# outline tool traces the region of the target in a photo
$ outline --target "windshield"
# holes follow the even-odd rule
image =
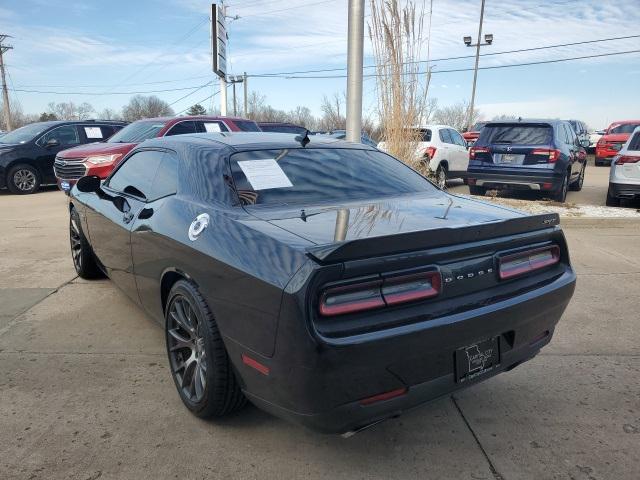
[[[529,125],[517,124],[513,125],[505,124],[499,125],[489,125],[484,128],[481,133],[481,139],[483,143],[488,144],[541,145],[547,145],[551,143],[552,137],[552,128],[548,125]]]
[[[631,134],[640,124],[635,124],[629,123],[631,124],[620,124],[613,127],[607,132],[610,134]]]
[[[0,137],[0,143],[13,144],[25,143],[37,137],[49,128],[51,127],[51,124],[35,123],[16,129]]]
[[[165,125],[164,123],[156,121],[137,121],[123,128],[109,139],[107,143],[138,143],[148,139],[156,137],[158,133]]]
[[[233,120],[233,122],[237,127],[240,131],[249,132],[258,132],[262,131],[256,122],[252,121],[244,120]]]
[[[386,196],[394,196],[421,192],[432,191],[436,188],[424,178],[394,158],[377,151],[349,149],[326,149],[290,149],[241,152],[231,156],[231,168],[236,189],[241,202],[245,205],[306,204],[333,203],[356,199],[374,199]]]

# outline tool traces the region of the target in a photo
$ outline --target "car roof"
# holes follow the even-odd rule
[[[567,120],[555,119],[533,118],[518,118],[520,119],[506,120],[502,120],[488,121],[486,125],[503,124],[517,124],[544,123],[552,125],[556,125],[560,123],[568,122]]]
[[[269,149],[302,148],[300,141],[295,139],[301,135],[282,133],[256,132],[214,132],[208,133],[186,134],[167,137],[148,139],[139,145],[146,147],[153,147],[190,146],[200,146],[216,148],[230,147],[234,150]],[[333,137],[320,135],[316,136],[311,135],[305,148],[348,148],[368,150],[377,150],[367,145],[340,140]]]
[[[194,116],[189,116],[169,117],[171,116],[159,117],[145,118],[135,121],[138,122],[161,122],[167,124],[173,123],[177,123],[181,121],[196,120],[209,120],[213,121],[215,120],[222,121],[227,120],[235,122],[236,121],[245,121],[254,122],[253,120],[237,117],[224,116],[206,115],[196,115]]]
[[[45,126],[47,128],[61,125],[78,124],[85,124],[94,123],[99,124],[103,123],[110,124],[127,124],[123,121],[113,120],[99,120],[89,119],[87,120],[55,120],[38,122],[34,122],[28,125],[33,125],[37,124]]]

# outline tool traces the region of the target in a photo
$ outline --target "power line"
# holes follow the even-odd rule
[[[113,84],[107,85],[103,84],[71,85],[62,85],[56,84],[52,85],[36,84],[32,84],[30,85],[18,85],[17,88],[110,88],[118,85]],[[193,80],[197,79],[210,78],[211,74],[206,75],[202,75],[178,79],[158,81],[135,83],[127,84],[130,86],[138,86],[162,84],[181,82],[188,80]]]
[[[181,97],[173,102],[168,105],[172,106],[182,100],[190,96],[213,83],[213,81],[211,81],[198,87],[191,92]]]
[[[201,100],[196,102],[196,104],[201,104],[214,97],[221,92],[218,90],[211,95]],[[175,114],[177,116],[183,113],[192,107],[188,107]]]
[[[318,2],[310,3],[306,3],[293,6],[281,9],[273,10],[265,12],[249,14],[249,15],[240,16],[240,19],[244,19],[252,17],[260,16],[264,16],[272,14],[291,10],[304,7],[307,7],[334,2],[337,0],[323,0]]]
[[[510,64],[493,66],[479,67],[479,70],[497,69],[515,67],[535,65],[557,63],[576,60],[595,58],[614,56],[627,54],[640,53],[640,50],[631,50],[629,51],[614,52],[599,54],[573,57],[558,59]],[[271,75],[267,76],[253,75],[248,75],[248,77],[295,79],[323,79],[346,78],[346,75],[303,76],[287,75],[275,76]],[[475,69],[471,68],[459,68],[461,69],[437,70],[433,70],[429,73],[433,74],[460,72],[471,71]],[[378,74],[367,74],[363,77],[370,78],[381,76]],[[419,74],[425,74],[428,72],[419,72]]]
[[[114,92],[70,92],[50,91],[23,89],[10,89],[10,90],[19,92],[45,94],[66,95],[83,95],[98,96],[121,95],[143,94],[156,93],[160,93],[190,90],[202,87],[200,84],[196,86],[193,86],[176,88],[155,90],[136,91]]]
[[[540,50],[595,43],[634,38],[640,38],[640,35],[627,35],[629,36],[614,37],[592,40],[551,45],[511,50],[481,54],[480,56],[491,56],[515,53],[521,53]],[[336,68],[286,72],[255,74],[249,76],[260,77],[291,75],[296,75],[310,73],[320,73],[340,71],[345,71],[346,67],[336,67]],[[474,58],[476,55],[465,55],[461,56],[446,57],[434,59],[407,62],[404,64],[429,63]],[[377,65],[367,65],[363,67],[368,69],[377,67]]]

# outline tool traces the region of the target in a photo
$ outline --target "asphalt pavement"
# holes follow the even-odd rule
[[[576,294],[559,325],[551,345],[530,362],[448,398],[444,398],[347,439],[315,433],[265,414],[251,406],[224,421],[205,421],[195,418],[182,406],[168,371],[162,330],[107,280],[87,281],[76,278],[69,252],[66,196],[51,190],[23,198],[0,192],[0,392],[0,479],[163,479],[167,478],[282,479],[391,479],[639,479],[640,475],[640,335],[638,324],[640,305],[640,224],[636,221],[574,221],[565,229],[578,278]],[[586,180],[601,174],[591,167]]]

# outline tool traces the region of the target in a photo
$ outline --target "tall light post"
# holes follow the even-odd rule
[[[472,92],[471,100],[468,115],[467,128],[471,129],[473,125],[473,118],[475,99],[477,77],[480,51],[481,46],[491,45],[493,41],[493,34],[484,34],[485,43],[481,43],[482,37],[483,20],[485,0],[482,0],[477,40],[477,44],[472,44],[472,36],[466,36],[462,39],[467,47],[476,47],[476,51]]]
[[[361,142],[362,113],[363,60],[364,28],[364,0],[349,0],[348,11],[348,47],[347,92],[346,129],[346,140],[353,142]]]

